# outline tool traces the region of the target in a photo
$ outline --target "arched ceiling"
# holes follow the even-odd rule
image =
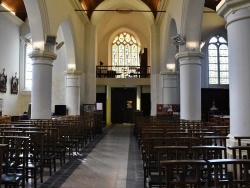
[[[8,9],[16,13],[16,16],[20,18],[21,20],[25,21],[26,17],[27,19],[27,14],[25,8],[23,0],[0,0],[1,5],[8,7]],[[87,15],[90,19],[92,15],[97,6],[105,0],[74,0],[79,2],[82,6],[84,10],[89,10],[87,11]],[[163,10],[159,10],[158,6],[161,0],[142,0],[150,9],[154,15],[155,19],[157,15],[157,11],[161,11]],[[221,0],[205,0],[205,7],[212,9],[212,10],[216,10],[216,6],[218,5]],[[1,9],[0,12],[4,13],[3,12]]]

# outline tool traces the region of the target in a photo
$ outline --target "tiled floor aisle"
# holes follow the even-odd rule
[[[124,124],[122,125],[115,125],[94,142],[87,146],[83,152],[73,160],[71,160],[66,164],[49,179],[40,186],[42,188],[48,187],[77,188],[143,188],[143,169],[137,143],[133,135],[132,129],[132,125]]]

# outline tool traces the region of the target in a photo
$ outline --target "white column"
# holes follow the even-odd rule
[[[250,45],[249,39],[250,27],[250,0],[235,0],[233,1],[227,1],[222,4],[218,9],[218,14],[226,19],[227,23],[226,27],[228,32],[229,64],[230,103],[230,136],[232,141],[234,136],[249,136],[250,130],[250,86]]]
[[[161,74],[162,82],[162,92],[163,104],[180,104],[180,95],[179,78],[179,72],[173,72],[166,71],[159,73]]]
[[[28,56],[33,60],[32,67],[32,81],[31,102],[31,119],[51,119],[51,103],[52,77],[52,64],[53,60],[55,60],[57,56],[53,52],[39,51],[34,51]]]
[[[82,74],[80,71],[72,70],[67,70],[66,72],[65,70],[66,80],[66,106],[68,110],[68,115],[80,115],[80,78]]]
[[[201,52],[192,52],[187,51],[183,52],[180,52],[176,54],[176,58],[179,60],[180,64],[180,118],[186,120],[201,120],[201,60],[204,56],[205,55]]]

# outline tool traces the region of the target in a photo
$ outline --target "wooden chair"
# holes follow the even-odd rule
[[[30,137],[29,144],[29,148],[28,163],[25,169],[26,169],[26,182],[27,180],[27,183],[29,178],[33,179],[34,185],[35,188],[37,187],[37,179],[39,178],[38,174],[40,171],[40,182],[43,183],[43,173],[44,169],[43,164],[44,160],[43,156],[44,152],[43,153],[44,135],[46,133],[39,131],[27,131],[24,133]]]
[[[146,184],[146,180],[148,179],[148,183],[150,187],[151,186],[155,184],[158,184],[159,181],[156,179],[160,179],[158,177],[158,159],[156,151],[154,148],[156,146],[166,145],[173,139],[166,137],[150,137],[145,139],[143,144],[145,149],[145,151],[143,154],[143,158],[144,176],[144,184]]]
[[[232,150],[232,155],[233,159],[249,159],[250,161],[250,146],[243,146],[239,145],[241,146],[228,146],[228,149],[231,150]],[[239,173],[237,175],[237,171],[238,172],[236,168],[237,168],[237,165],[235,164],[234,163],[233,168],[234,168],[235,176],[240,177],[238,178],[242,180],[244,178],[243,174],[244,176],[244,166],[242,165],[238,165],[239,169]]]
[[[41,184],[43,181],[43,165],[44,161],[43,155],[44,155],[43,151],[44,137],[45,132],[37,131],[27,131],[24,129],[21,130],[23,131],[9,131],[7,130],[2,132],[6,137],[6,135],[11,136],[25,136],[29,137],[29,147],[27,152],[28,152],[27,156],[28,160],[27,164],[25,166],[25,174],[26,182],[28,182],[28,179],[31,178],[33,179],[35,188],[37,187],[37,183],[38,175],[37,177],[38,172],[40,172],[40,176]],[[24,157],[21,153],[20,155],[20,158]]]
[[[8,150],[8,145],[6,144],[0,144],[0,165],[1,163],[0,172],[0,178],[1,176],[0,181],[0,187],[1,185],[1,180],[3,172],[2,170],[2,166],[3,162],[6,158],[7,156],[6,157]]]
[[[5,185],[6,186],[11,186],[16,188],[20,186],[25,187],[25,172],[27,164],[27,160],[28,146],[29,137],[17,136],[0,136],[0,143],[3,144],[7,144],[8,146],[7,155],[5,162],[4,173],[2,174],[1,183]]]
[[[50,176],[52,176],[52,170],[53,168],[55,173],[56,171],[56,144],[58,137],[58,129],[56,128],[52,128],[46,127],[41,129],[45,134],[44,133],[44,138],[43,161],[43,165],[44,169],[45,167],[49,168]]]
[[[208,160],[208,187],[218,187],[225,186],[231,188],[236,187],[240,187],[249,188],[250,182],[250,177],[248,173],[248,172],[250,168],[250,160],[246,159],[215,159],[211,160]],[[243,165],[243,174],[244,178],[240,179],[237,175],[237,168],[240,165]],[[230,170],[231,165],[236,165],[237,167]],[[214,173],[210,173],[212,172],[212,165],[214,169]]]
[[[166,180],[167,180],[165,185],[160,186],[160,187],[164,186],[165,187],[178,187],[182,188],[193,187],[200,188],[203,182],[201,180],[201,173],[200,169],[202,165],[206,163],[206,161],[202,160],[162,160],[164,161],[160,161],[161,168],[159,169],[165,168]]]
[[[157,155],[158,169],[158,174],[160,175],[156,176],[156,177],[154,181],[159,181],[154,183],[154,184],[158,184],[160,187],[165,183],[166,185],[166,181],[165,174],[162,174],[162,172],[163,172],[161,168],[160,161],[165,160],[181,160],[188,159],[188,149],[190,149],[186,146],[173,146],[169,145],[171,146],[156,146],[154,147],[156,151]]]
[[[208,145],[223,146],[226,148],[227,148],[227,139],[229,139],[229,137],[227,136],[203,136],[202,139],[202,145]],[[225,149],[224,153],[223,158],[227,158],[227,152]]]
[[[215,159],[222,159],[224,154],[224,151],[227,149],[223,146],[192,146],[193,159],[196,160],[205,160],[207,162],[208,160]],[[207,163],[201,166],[201,178],[203,179],[207,179],[208,173],[208,167]]]

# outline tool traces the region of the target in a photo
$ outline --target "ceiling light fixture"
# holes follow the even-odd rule
[[[128,14],[132,13],[133,10],[131,9],[116,9],[116,12],[120,14]]]

